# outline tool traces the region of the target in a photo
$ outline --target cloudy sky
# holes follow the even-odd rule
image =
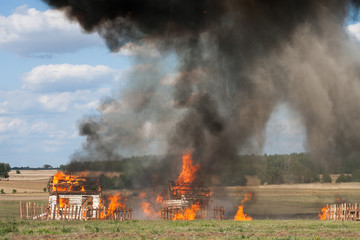
[[[121,87],[121,83],[126,76],[126,72],[134,66],[132,55],[137,53],[133,50],[125,51],[115,54],[110,52],[103,41],[96,33],[92,34],[83,33],[78,25],[65,19],[62,13],[52,10],[40,0],[0,0],[0,62],[1,66],[0,89],[0,162],[8,162],[12,167],[19,166],[39,167],[48,164],[56,167],[69,161],[69,156],[79,149],[84,139],[78,136],[77,123],[83,116],[99,114],[96,109],[102,99],[112,95]],[[296,114],[289,111],[286,105],[280,105],[273,114],[267,126],[266,133],[267,138],[264,149],[264,153],[287,153],[304,151],[304,130]],[[347,27],[356,37],[360,38],[360,26],[355,24]]]

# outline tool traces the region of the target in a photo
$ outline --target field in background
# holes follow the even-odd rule
[[[317,215],[319,211],[326,203],[347,202],[360,202],[360,183],[354,183],[326,184],[317,183],[313,184],[304,184],[276,185],[220,187],[214,188],[214,198],[213,205],[224,206],[226,210],[225,215],[228,219],[232,219],[237,209],[236,207],[244,197],[244,193],[252,192],[253,196],[252,200],[246,203],[245,208],[246,213],[256,219],[293,219],[302,218],[317,219]],[[44,203],[48,202],[48,193],[43,191],[43,187],[47,187],[48,179],[58,170],[22,170],[20,175],[11,170],[9,181],[0,181],[0,189],[4,189],[6,194],[0,194],[0,218],[19,218],[19,201],[30,201]],[[127,197],[129,205],[135,209],[140,209],[140,204],[141,200],[138,197],[142,190],[119,190]],[[140,212],[134,212],[134,219],[141,219],[145,216]],[[113,190],[104,192],[104,196],[108,193],[114,194],[117,192]],[[12,189],[16,189],[16,193],[12,193]]]
[[[242,222],[226,220],[220,221],[209,220],[187,221],[139,221],[137,220],[129,221],[36,221],[26,220],[28,221],[11,221],[0,223],[0,236],[7,239],[115,239],[219,239],[281,239],[285,240],[300,239],[360,239],[360,230],[358,222],[342,222],[328,221],[306,220],[257,220],[249,222]]]
[[[232,202],[234,207],[235,204],[240,202],[243,196],[241,193],[249,192],[253,192],[253,199],[245,205],[245,211],[250,215],[258,219],[274,218],[281,219],[306,218],[316,219],[320,209],[326,204],[342,202],[360,203],[360,183],[350,183],[328,184],[317,183],[313,184],[270,185],[251,187],[227,187],[220,203],[224,203],[225,207],[228,212],[227,218],[235,214],[235,210],[232,206],[227,204],[227,202]]]
[[[44,192],[43,188],[46,188],[50,177],[55,174],[58,170],[21,170],[21,174],[16,174],[16,170],[12,170],[9,174],[9,180],[0,180],[0,189],[4,190],[5,194],[0,194],[0,201],[4,201],[20,200],[24,201],[31,200],[44,200],[48,197],[48,193]],[[17,190],[15,194],[12,193],[13,189]]]

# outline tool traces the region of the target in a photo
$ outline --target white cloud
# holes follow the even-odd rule
[[[22,89],[33,91],[69,91],[81,89],[89,89],[96,88],[103,85],[108,84],[116,80],[118,72],[103,65],[97,65],[95,66],[87,65],[55,64],[57,65],[50,64],[52,65],[41,65],[34,68],[29,72],[25,74],[23,78]]]
[[[99,88],[101,89],[89,90],[81,90],[73,92],[45,93],[30,92],[25,90],[7,91],[0,91],[0,102],[3,98],[7,104],[0,105],[1,114],[5,116],[20,115],[24,114],[28,115],[32,115],[37,118],[41,118],[43,113],[44,114],[50,115],[54,113],[59,113],[80,115],[96,111],[96,107],[99,105],[100,99],[107,95],[110,95],[111,91],[110,88]]]
[[[42,121],[41,122],[37,122],[30,126],[30,131],[33,133],[43,133],[47,131],[50,127],[52,127],[51,125],[46,122]]]
[[[7,17],[1,16],[0,14],[0,48],[14,52],[20,55],[46,55],[54,53],[71,52],[84,48],[94,46],[104,46],[103,40],[96,34],[87,35],[83,33],[78,23],[67,21],[63,12],[55,10],[49,10],[42,12],[32,8],[28,8],[25,4],[24,6],[17,8],[14,13]]]
[[[22,132],[23,131],[25,126],[26,126],[26,122],[23,120],[19,118],[15,117],[16,118],[4,117],[0,117],[0,132],[3,133],[7,132],[16,131]]]
[[[65,92],[63,93],[54,94],[48,95],[43,95],[39,96],[38,101],[47,109],[51,111],[59,112],[63,112],[67,111],[70,103],[74,100],[72,96],[69,92]]]
[[[100,89],[95,91],[87,90],[82,90],[74,92],[68,92],[54,93],[42,95],[41,94],[38,98],[39,103],[41,104],[43,108],[51,112],[65,112],[74,111],[78,112],[80,111],[85,113],[91,109],[95,109],[99,104],[100,98],[103,97],[104,89]],[[108,94],[110,91],[108,88]]]
[[[0,102],[0,114],[4,114],[8,113],[6,109],[8,104],[8,101],[3,101],[5,102]]]

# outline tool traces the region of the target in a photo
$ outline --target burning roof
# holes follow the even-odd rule
[[[86,177],[86,172],[83,172],[78,175],[72,174],[68,174],[58,171],[52,178],[49,184],[49,193],[52,194],[56,193],[60,193],[65,194],[63,193],[73,194],[77,193],[79,194],[100,193],[101,191],[101,187],[99,184],[98,179]]]

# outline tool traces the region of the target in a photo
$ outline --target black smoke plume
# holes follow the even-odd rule
[[[260,152],[264,142],[264,129],[270,115],[277,105],[284,102],[300,115],[306,130],[308,152],[319,163],[337,166],[343,162],[360,157],[360,60],[359,47],[346,31],[345,24],[357,11],[360,1],[317,0],[120,0],[44,0],[52,7],[63,10],[69,19],[79,22],[86,32],[98,31],[112,51],[118,51],[131,43],[138,47],[147,46],[160,54],[152,59],[139,55],[139,67],[131,73],[126,87],[113,99],[105,101],[99,108],[102,114],[99,118],[85,119],[81,125],[81,134],[87,137],[84,157],[88,159],[117,159],[123,154],[144,154],[150,149],[171,156],[178,156],[185,148],[193,151],[195,160],[201,163],[203,175],[211,176],[236,160],[236,156],[243,151]],[[178,60],[177,72],[171,84],[164,84],[166,71],[163,67],[163,58],[174,52]],[[163,162],[168,174],[171,163]]]

